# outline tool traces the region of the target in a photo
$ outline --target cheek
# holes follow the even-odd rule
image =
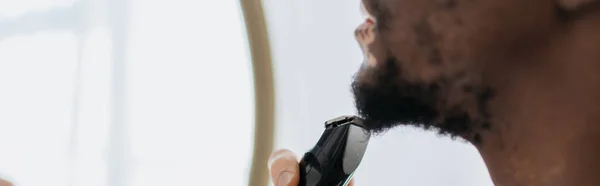
[[[467,61],[483,61],[487,58],[507,52],[506,50],[510,50],[520,43],[526,42],[532,38],[542,36],[552,28],[553,20],[555,20],[554,7],[552,1],[533,1],[511,0],[506,0],[502,1],[483,1],[466,4],[450,11],[440,11],[430,15],[427,20],[436,34],[440,36],[437,44],[441,52],[448,69],[451,71],[464,68]]]
[[[438,50],[442,62],[439,66],[441,76],[449,76],[465,69],[468,61],[470,61],[473,51],[474,42],[471,38],[475,38],[469,30],[469,28],[465,26],[463,21],[461,18],[449,13],[439,13],[431,16],[427,19],[427,23],[431,26],[432,31],[437,37],[435,44]]]
[[[436,45],[435,36],[431,35],[430,29],[427,27],[420,26],[416,23],[410,24],[395,25],[382,33],[384,44],[390,51],[390,55],[398,59],[399,66],[403,68],[402,75],[408,82],[432,82],[438,79],[440,74],[439,69],[441,62],[439,51]]]
[[[438,80],[442,75],[448,59],[448,51],[442,50],[446,42],[442,42],[443,38],[439,31],[441,27],[448,27],[443,25],[432,25],[431,22],[441,22],[448,23],[451,21],[445,20],[429,20],[432,14],[426,13],[432,10],[423,10],[411,9],[407,11],[418,11],[407,15],[393,17],[395,21],[390,22],[381,34],[384,38],[385,44],[390,50],[392,56],[396,57],[399,61],[404,70],[402,74],[408,81],[412,82],[429,83]],[[458,57],[449,57],[453,59]]]

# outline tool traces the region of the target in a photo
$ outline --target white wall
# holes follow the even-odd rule
[[[252,71],[243,22],[238,0],[203,0],[199,1],[181,0],[18,0],[0,0],[0,178],[12,181],[17,186],[150,186],[167,185],[186,186],[201,185],[246,186],[252,152],[253,126],[253,90]]]
[[[361,62],[362,55],[353,36],[354,29],[361,21],[358,0],[349,1],[345,0],[266,0],[265,3],[273,46],[277,96],[277,123],[276,148],[290,148],[300,156],[314,144],[323,130],[323,122],[339,115],[355,113],[349,88],[351,78]],[[493,185],[484,164],[475,148],[461,141],[454,141],[446,137],[438,137],[433,133],[407,128],[399,128],[372,140],[362,164],[355,176],[358,186],[404,185],[431,186],[449,185],[466,186],[480,186]]]

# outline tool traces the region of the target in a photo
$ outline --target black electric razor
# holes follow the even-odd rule
[[[299,186],[346,186],[349,182],[360,163],[366,150],[370,137],[369,131],[364,128],[362,119],[355,116],[343,116],[330,120],[325,123],[325,130],[316,145],[309,151],[305,153],[299,164],[300,166],[300,177]]]

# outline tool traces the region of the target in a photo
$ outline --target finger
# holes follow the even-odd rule
[[[269,159],[269,164],[268,162],[271,178],[276,186],[297,186],[299,179],[299,168],[298,161],[295,155],[290,151],[285,149],[281,149],[274,152]]]
[[[352,179],[347,186],[354,186],[354,179]]]
[[[13,186],[13,184],[5,180],[1,179],[0,180],[0,186]]]

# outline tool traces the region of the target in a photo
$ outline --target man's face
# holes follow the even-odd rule
[[[477,140],[477,136],[471,136],[473,130],[489,128],[490,115],[487,110],[487,105],[494,95],[494,90],[487,80],[489,76],[499,76],[490,72],[490,68],[503,67],[504,63],[489,59],[512,53],[512,48],[518,48],[522,41],[532,38],[554,24],[559,17],[559,11],[554,1],[548,0],[362,0],[368,19],[355,32],[365,56],[365,62],[355,77],[352,87],[358,112],[367,122],[372,131],[380,132],[397,125],[405,124],[437,129],[444,133]]]

